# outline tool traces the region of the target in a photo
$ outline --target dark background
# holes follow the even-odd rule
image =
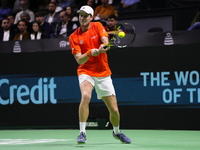
[[[109,64],[114,76],[123,77],[139,77],[140,72],[154,72],[165,71],[167,70],[171,72],[176,71],[190,71],[195,70],[200,72],[199,62],[200,52],[200,44],[189,44],[185,45],[158,46],[144,47],[130,47],[122,50],[122,49],[113,48],[108,52]],[[185,105],[181,106],[177,105],[119,105],[121,116],[121,128],[128,129],[200,129],[200,116],[199,118],[200,111],[199,104],[197,104],[192,107]],[[15,128],[78,128],[78,103],[56,104],[50,104],[34,105],[36,104],[21,105],[17,103],[10,105],[0,105],[0,129]],[[37,76],[48,76],[52,77],[61,76],[76,76],[77,63],[75,61],[70,51],[53,51],[51,52],[43,52],[10,54],[2,53],[0,56],[0,74],[6,76],[6,75],[27,74]],[[90,118],[107,119],[109,116],[107,109],[103,103],[90,103]],[[126,84],[122,84],[123,87],[126,88]]]

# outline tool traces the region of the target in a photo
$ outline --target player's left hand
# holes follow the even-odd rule
[[[100,54],[99,49],[92,49],[91,52],[92,57],[93,56],[98,56],[96,55]]]
[[[109,47],[105,48],[103,47],[107,44],[101,44],[99,48],[99,52],[102,53],[103,53],[111,48]]]

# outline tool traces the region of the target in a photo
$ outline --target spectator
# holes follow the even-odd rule
[[[20,21],[20,15],[25,12],[26,14],[27,12],[30,16],[30,22],[33,22],[35,19],[34,13],[28,9],[29,5],[27,1],[25,0],[21,0],[21,4],[20,2],[22,11],[18,12],[16,15],[15,20],[15,24]]]
[[[52,0],[50,1],[56,4],[56,8],[55,12],[60,12],[64,9],[63,8],[57,5],[59,4],[58,0]]]
[[[19,12],[21,9],[21,5],[20,4],[21,0],[15,0],[15,2],[13,8],[14,13],[15,12]],[[28,2],[29,4],[29,0],[25,0]]]
[[[43,0],[43,1],[39,7],[39,9],[48,9],[49,1],[51,0]]]
[[[9,20],[10,28],[16,32],[17,34],[18,31],[17,24],[14,24],[15,16],[15,14],[13,13],[9,14],[8,13],[7,17]]]
[[[12,12],[12,9],[10,8],[8,8],[8,0],[1,0],[0,14],[0,20],[1,20],[5,17],[10,13]]]
[[[40,26],[38,22],[34,21],[32,25],[33,32],[32,33],[30,36],[30,39],[33,40],[37,40],[46,38],[45,34],[40,30]]]
[[[99,20],[104,19],[104,20],[108,18],[108,16],[115,13],[114,11],[114,7],[112,5],[108,4],[108,0],[101,0],[102,4],[102,5],[97,6],[94,13],[94,20]]]
[[[48,13],[45,17],[45,22],[48,22],[49,24],[56,23],[60,22],[59,12],[55,12],[56,8],[56,3],[50,2],[49,5],[48,9],[49,11],[49,15]]]
[[[78,27],[76,24],[71,21],[69,21],[69,15],[64,11],[63,10],[60,14],[60,18],[61,22],[56,25],[54,37],[63,37],[65,38],[70,36]]]
[[[63,8],[63,9],[69,6],[71,6],[71,0],[60,0],[59,5],[59,6]]]
[[[198,12],[195,16],[195,17],[192,22],[191,25],[187,30],[196,30],[200,29],[200,12]]]
[[[27,31],[27,22],[25,20],[21,20],[21,22],[20,20],[18,24],[18,28],[20,32],[20,33],[15,35],[14,40],[25,40],[30,39],[30,36],[28,32]]]
[[[30,20],[30,15],[27,13],[24,12],[20,14],[20,20],[25,20],[27,22],[31,21]]]
[[[88,0],[87,3],[87,5],[93,8],[94,11],[96,7],[96,5],[95,0]]]
[[[0,41],[9,41],[14,39],[16,32],[12,29],[10,27],[9,19],[7,18],[3,18],[2,21],[1,26],[2,28],[0,30]]]
[[[11,13],[7,15],[8,20],[9,18],[9,23],[11,27],[14,25],[15,17],[16,16],[12,13]]]
[[[30,15],[27,13],[24,12],[20,14],[20,20],[22,20],[26,21],[27,27],[27,32],[31,33],[32,31],[32,23],[30,21]]]
[[[39,11],[35,13],[36,20],[39,24],[40,26],[41,32],[45,33],[46,38],[50,38],[52,31],[52,27],[49,25],[50,24],[44,21],[44,16],[45,16],[43,12],[41,11]]]
[[[119,30],[118,31],[118,32],[123,31],[123,26],[120,24],[118,24],[117,19],[118,18],[114,15],[109,15],[108,18],[108,26],[105,27],[106,30],[109,36],[111,35],[112,36],[117,28],[120,26],[121,26]]]
[[[137,10],[137,4],[141,1],[139,0],[121,0],[121,4],[120,9],[119,11],[128,12],[135,10]]]
[[[76,14],[75,13],[73,7],[69,6],[66,8],[66,12],[67,12],[69,16],[69,20],[74,21],[78,21],[78,17],[74,15]]]

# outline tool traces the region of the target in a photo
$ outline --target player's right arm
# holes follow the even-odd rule
[[[92,56],[96,56],[100,53],[98,49],[87,49],[89,50],[85,53],[83,55],[80,47],[79,44],[76,43],[74,39],[76,38],[74,36],[72,39],[72,35],[70,35],[69,40],[70,45],[72,52],[73,56],[74,54],[75,59],[79,65],[83,64],[88,61],[88,59]]]
[[[87,63],[87,61],[90,57],[91,56],[98,56],[96,55],[100,54],[99,49],[93,49],[89,50],[89,54],[87,51],[85,54],[78,53],[75,53],[74,56],[76,60],[79,65],[84,64],[86,61]]]
[[[75,59],[79,65],[84,64],[86,61],[87,63],[87,60],[91,57],[87,56],[87,53],[83,54],[79,53],[75,53],[74,55]]]

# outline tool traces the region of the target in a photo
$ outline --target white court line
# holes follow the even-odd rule
[[[43,143],[58,142],[64,142],[69,141],[74,139],[0,139],[0,145],[15,145],[28,144],[32,144]]]

